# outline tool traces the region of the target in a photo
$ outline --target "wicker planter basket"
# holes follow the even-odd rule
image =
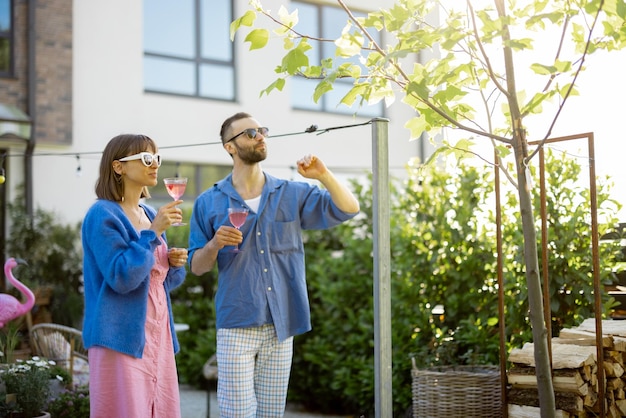
[[[499,366],[445,366],[419,370],[413,363],[412,376],[413,418],[445,418],[449,417],[472,418],[486,417],[493,418],[502,416],[502,402]]]

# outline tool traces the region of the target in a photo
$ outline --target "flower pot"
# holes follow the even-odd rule
[[[51,418],[51,414],[47,412],[43,411],[45,412],[41,412],[41,415],[30,417],[26,417],[21,413],[9,413],[8,418]]]

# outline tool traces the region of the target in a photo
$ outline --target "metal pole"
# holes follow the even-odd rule
[[[373,197],[373,219],[374,291],[375,385],[375,417],[392,418],[392,358],[391,323],[390,260],[390,202],[388,148],[388,119],[376,118],[372,120]]]

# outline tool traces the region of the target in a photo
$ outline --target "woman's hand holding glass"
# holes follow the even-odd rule
[[[188,250],[185,248],[179,248],[173,247],[168,249],[168,258],[170,266],[175,267],[180,267],[184,266],[187,262],[188,258]]]
[[[181,204],[183,200],[175,200],[177,201],[170,202],[160,207],[155,217],[152,222],[152,229],[159,235],[166,231],[169,227],[181,222],[182,220],[182,211],[177,205]]]

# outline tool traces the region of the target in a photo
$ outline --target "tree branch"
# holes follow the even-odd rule
[[[472,28],[473,34],[484,60],[485,65],[490,78],[496,86],[505,96],[509,97],[509,92],[501,85],[497,79],[496,75],[493,70],[490,60],[484,49],[482,42],[478,33],[475,16],[474,10],[471,4],[470,0],[466,0],[470,12],[469,15],[471,16]]]

